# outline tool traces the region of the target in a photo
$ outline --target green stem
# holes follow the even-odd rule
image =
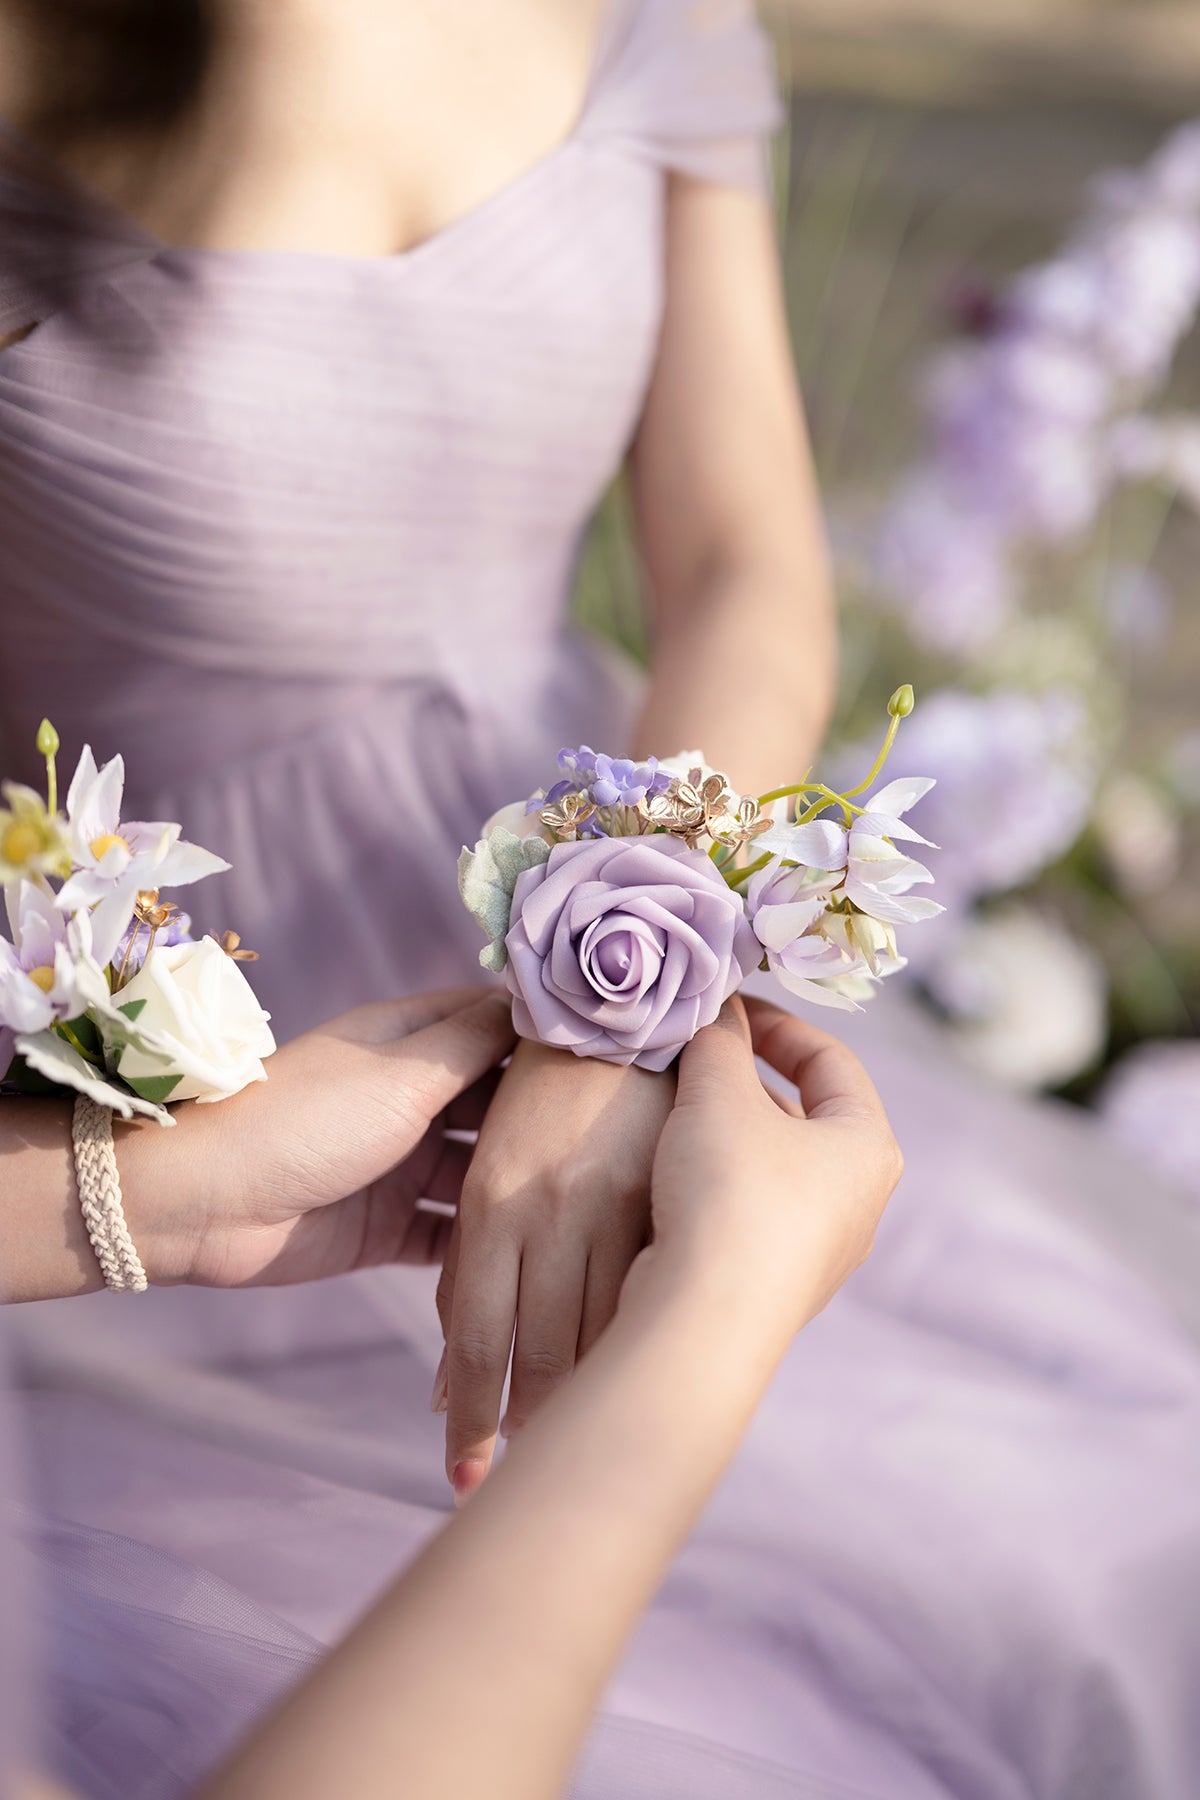
[[[772,859],[771,853],[765,853],[757,859],[741,869],[725,875],[726,882],[731,887],[737,887],[769,864]]]
[[[864,791],[872,785],[883,768],[892,750],[899,727],[900,719],[898,715],[894,715],[891,719],[882,747],[869,773],[859,784],[847,791],[844,798],[848,800]]]
[[[757,803],[761,808],[779,800],[815,791],[808,782],[790,786],[782,787],[757,797]]]
[[[71,1044],[89,1065],[95,1067],[103,1067],[102,1062],[95,1056],[88,1052],[66,1022],[60,1021],[54,1028],[57,1034]]]

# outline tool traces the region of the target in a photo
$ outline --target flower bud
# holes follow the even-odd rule
[[[915,705],[915,697],[913,688],[911,684],[904,684],[896,690],[889,701],[888,710],[890,716],[894,718],[905,718],[913,712]]]
[[[44,718],[39,726],[36,739],[36,747],[39,754],[46,758],[55,757],[60,747],[60,740],[59,735],[51,722]]]

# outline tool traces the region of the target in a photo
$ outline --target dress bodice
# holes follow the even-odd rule
[[[386,258],[174,248],[154,240],[12,135],[0,169],[0,331],[41,318],[31,336],[0,354],[0,615],[17,675],[0,696],[0,737],[17,774],[42,713],[52,713],[66,744],[127,753],[133,801],[163,817],[204,810],[213,846],[237,862],[246,783],[272,770],[265,807],[316,783],[351,782],[345,759],[392,770],[391,833],[416,824],[403,768],[437,765],[437,814],[450,838],[471,831],[497,782],[535,775],[553,738],[589,716],[578,690],[600,679],[579,661],[565,622],[572,575],[587,522],[631,440],[652,372],[663,302],[666,174],[754,185],[763,182],[762,136],[777,109],[768,51],[745,0],[609,0],[586,101],[570,136],[460,220],[409,252]],[[318,873],[298,860],[290,878],[311,894]],[[249,903],[233,877],[239,923]]]

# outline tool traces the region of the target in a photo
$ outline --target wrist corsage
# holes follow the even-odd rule
[[[792,993],[819,1004],[857,1011],[879,981],[905,965],[897,950],[896,926],[928,919],[944,909],[910,890],[933,876],[900,845],[928,843],[903,818],[934,783],[923,779],[896,780],[866,797],[892,749],[900,722],[914,707],[910,686],[892,696],[885,744],[867,778],[843,794],[807,779],[756,797],[738,797],[697,752],[636,763],[583,748],[559,752],[557,782],[496,814],[473,850],[464,848],[459,863],[459,892],[489,939],[479,961],[507,978],[518,1034],[584,1056],[662,1071],[756,968],[768,969]]]
[[[239,965],[253,958],[233,933],[193,940],[187,917],[161,890],[189,885],[230,867],[218,857],[182,839],[179,824],[122,820],[124,764],[118,756],[99,769],[85,746],[68,791],[65,817],[58,810],[56,765],[59,737],[47,720],[36,739],[47,766],[47,796],[11,781],[0,787],[0,874],[12,940],[0,937],[0,1078],[10,1090],[42,1092],[66,1089],[125,1119],[140,1115],[171,1125],[168,1101],[219,1101],[266,1077],[263,1061],[276,1047],[267,1019]]]

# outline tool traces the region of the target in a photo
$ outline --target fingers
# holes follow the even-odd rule
[[[798,1088],[807,1118],[885,1118],[883,1107],[873,1083],[857,1057],[841,1042],[794,1015],[763,1001],[751,1000],[746,1007],[754,1052]]]
[[[515,1039],[508,1000],[499,994],[489,994],[388,1046],[385,1080],[401,1086],[407,1103],[419,1118],[430,1121],[499,1064],[512,1049]]]
[[[634,1256],[641,1245],[633,1245],[629,1257],[617,1261],[593,1253],[588,1265],[576,1360],[582,1359],[591,1349],[616,1314],[622,1286]]]
[[[726,1002],[713,1024],[701,1030],[685,1048],[679,1062],[677,1097],[679,1103],[705,1102],[720,1090],[728,1098],[729,1091],[759,1086],[754,1072],[749,1031],[745,1009],[740,999],[734,997]]]
[[[493,1457],[504,1382],[509,1363],[518,1298],[520,1256],[517,1244],[494,1231],[471,1232],[469,1227],[462,1230],[452,1288],[446,1371],[447,1393],[446,1468],[458,1505],[486,1478]]]
[[[498,991],[477,985],[438,990],[388,1001],[365,1003],[316,1028],[318,1035],[336,1036],[361,1045],[384,1044],[426,1028],[470,1007]]]
[[[481,1126],[504,1072],[497,1067],[491,1069],[470,1087],[450,1101],[445,1111],[444,1124],[446,1129],[462,1131],[477,1131]]]
[[[457,1208],[461,1195],[463,1185],[469,1170],[473,1154],[473,1145],[445,1138],[432,1173],[423,1184],[417,1200],[427,1200],[448,1208]]]
[[[447,1252],[454,1221],[449,1214],[418,1208],[411,1216],[395,1261],[402,1264],[429,1267],[439,1265]]]
[[[580,1337],[587,1269],[586,1247],[579,1242],[559,1256],[540,1253],[537,1247],[528,1248],[522,1260],[517,1309],[517,1322],[509,1400],[501,1435],[510,1437],[523,1427],[549,1396],[573,1371]]]
[[[436,1290],[436,1306],[444,1340],[448,1341],[453,1313],[453,1301],[462,1236],[461,1214],[456,1214]],[[437,1398],[435,1383],[434,1411],[445,1410],[436,1404]]]

